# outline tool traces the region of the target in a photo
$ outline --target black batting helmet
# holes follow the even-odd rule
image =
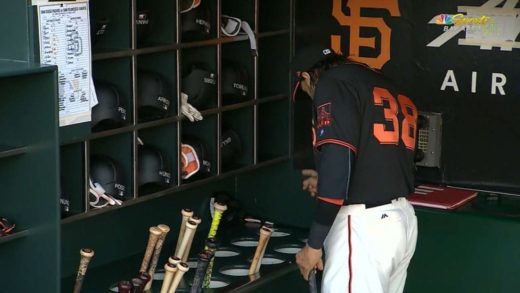
[[[168,86],[162,77],[156,73],[148,71],[140,71],[138,74],[138,93],[139,119],[143,121],[163,118],[167,116],[171,101],[170,100],[171,95]]]
[[[93,183],[98,183],[102,186],[106,193],[114,198],[120,199],[124,199],[125,195],[125,185],[123,181],[124,176],[120,167],[114,160],[107,156],[103,155],[92,155],[90,161],[90,177]]]
[[[216,78],[216,74],[206,69],[204,65],[200,64],[195,64],[191,66],[191,70],[183,77],[182,82],[182,91],[188,95],[188,102],[193,106],[197,108],[202,108],[208,104],[212,99],[215,100],[217,93]]]
[[[94,84],[98,102],[98,104],[92,108],[92,118],[91,122],[92,128],[95,131],[113,128],[122,126],[127,123],[126,108],[115,85],[102,81],[95,81]]]
[[[138,184],[139,188],[147,188],[147,190],[156,189],[161,189],[167,187],[171,182],[171,178],[170,167],[167,160],[162,152],[156,147],[148,145],[140,145],[138,149]]]
[[[222,64],[222,71],[221,75],[222,85],[222,94],[223,98],[227,103],[247,99],[249,91],[249,75],[246,68],[240,64],[236,62],[229,60],[224,60]]]

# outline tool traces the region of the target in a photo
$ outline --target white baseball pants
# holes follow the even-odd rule
[[[407,273],[407,268],[415,250],[417,238],[417,219],[412,205],[404,198],[399,198],[388,204],[367,209],[361,204],[345,206],[341,208],[329,233],[324,243],[325,255],[325,265],[322,283],[322,293],[390,293],[403,292]]]

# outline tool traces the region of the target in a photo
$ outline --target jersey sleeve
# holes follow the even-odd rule
[[[319,81],[314,94],[315,119],[316,135],[316,148],[328,143],[337,144],[346,147],[357,153],[360,128],[360,117],[359,102],[355,88],[351,85],[343,81],[326,76]]]

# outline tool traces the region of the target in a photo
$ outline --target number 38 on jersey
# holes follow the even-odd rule
[[[414,150],[415,148],[416,136],[418,112],[412,101],[406,96],[399,94],[397,99],[386,89],[378,87],[374,87],[373,92],[373,100],[375,105],[383,108],[384,119],[387,123],[373,123],[373,133],[376,139],[382,144],[393,144],[397,145],[400,138],[407,149]],[[398,112],[400,109],[403,117],[402,121],[399,121]],[[388,123],[393,126],[389,127]]]

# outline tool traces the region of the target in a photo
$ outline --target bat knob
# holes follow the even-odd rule
[[[133,286],[131,282],[126,280],[123,280],[118,283],[118,292],[123,293],[129,293],[132,288],[133,290]]]
[[[82,248],[80,251],[81,256],[87,257],[90,258],[94,256],[94,250],[93,250],[89,248]]]

